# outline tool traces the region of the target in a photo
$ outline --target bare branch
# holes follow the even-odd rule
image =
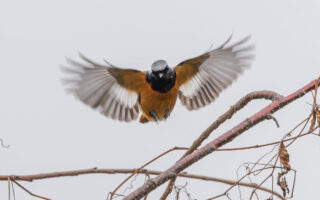
[[[146,163],[139,168],[130,175],[115,188],[110,194],[110,199],[112,199],[114,194],[115,194],[118,189],[123,185],[132,177],[139,172],[139,171],[147,166],[158,159],[167,154],[175,150],[188,150],[188,148],[182,147],[174,147],[170,149],[159,155]]]
[[[272,91],[263,90],[265,91],[260,91],[252,92],[248,94],[239,100],[237,103],[230,107],[230,109],[222,115],[207,128],[193,143],[189,149],[181,158],[181,159],[195,151],[203,142],[204,140],[208,138],[211,133],[227,120],[231,118],[235,113],[245,107],[250,101],[258,99],[265,99],[274,101],[275,100],[279,100],[283,98],[283,96]],[[160,200],[165,200],[171,192],[176,178],[173,178],[169,183],[165,191],[161,197]]]
[[[187,152],[185,152],[184,156],[188,155],[197,149],[202,143],[206,138],[208,138],[212,131],[216,129],[223,123],[227,120],[231,118],[236,112],[240,110],[244,107],[251,101],[257,99],[266,99],[274,101],[276,100],[279,101],[283,98],[282,96],[274,92],[270,91],[256,91],[258,92],[253,92],[248,94],[242,98],[235,104],[232,106],[230,108],[227,112],[222,115],[214,122],[199,136],[197,140],[195,140]]]
[[[308,132],[301,134],[298,135],[294,137],[286,139],[273,142],[259,145],[248,146],[244,147],[231,148],[225,149],[218,149],[215,151],[230,151],[245,150],[258,148],[265,147],[277,144],[281,144],[279,143],[284,142],[295,140],[298,138],[303,137],[307,135],[313,134],[313,130],[314,131],[319,128],[320,128],[319,124],[318,126],[314,127],[313,128],[313,129],[308,131]]]
[[[216,199],[223,196],[226,196],[231,189],[237,185],[242,186],[246,186],[240,183],[242,183],[241,181],[249,175],[254,173],[258,171],[260,171],[260,169],[256,169],[258,170],[250,171],[245,175],[242,177],[237,181],[233,182],[233,184],[229,184],[232,186],[230,187],[226,190],[226,191],[221,194],[214,197],[207,199],[210,200]],[[270,190],[268,189],[270,194],[274,194],[275,195],[281,199],[284,199],[281,195],[277,193],[272,190]],[[261,186],[257,186],[257,184],[253,184],[249,183],[250,185],[254,185],[253,189],[254,188],[258,188],[256,189],[262,190],[264,190],[260,188],[265,188]],[[272,169],[276,168],[273,166],[271,166],[266,168],[264,169]]]
[[[162,184],[168,180],[176,177],[177,174],[191,165],[214,151],[223,145],[231,141],[242,133],[264,120],[270,115],[282,108],[293,101],[303,96],[308,92],[314,89],[317,83],[320,79],[320,78],[313,81],[297,91],[285,97],[275,100],[270,104],[266,107],[257,113],[242,122],[236,126],[219,137],[210,142],[206,145],[190,154],[180,160],[174,165],[155,178],[151,179],[145,184],[124,198],[126,200],[141,199],[145,195],[149,193]]]
[[[70,176],[74,176],[92,174],[131,174],[135,172],[138,174],[146,174],[147,176],[152,175],[158,175],[162,173],[162,171],[159,171],[143,169],[138,170],[136,169],[103,169],[93,168],[91,169],[77,170],[57,172],[28,175],[12,175],[8,176],[0,175],[0,181],[5,181],[10,180],[16,183],[17,180],[22,181],[31,181],[52,178],[65,177]],[[236,181],[220,178],[206,176],[200,175],[190,174],[182,172],[176,176],[180,177],[193,179],[200,180],[216,182],[225,184],[229,185],[233,185],[236,183],[242,186],[253,188],[255,188],[257,184],[253,184],[244,182]],[[281,195],[267,188],[261,187],[260,186],[259,190],[267,192],[272,193],[277,196],[281,196]],[[20,186],[22,185],[17,185]]]
[[[33,193],[28,190],[23,186],[16,181],[14,180],[10,180],[13,182],[22,189],[32,196],[42,199],[47,200],[51,200],[51,199],[38,195],[37,195]]]

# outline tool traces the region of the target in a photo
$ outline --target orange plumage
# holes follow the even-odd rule
[[[140,94],[140,101],[143,114],[142,115],[140,119],[140,122],[154,121],[153,117],[149,115],[151,114],[149,113],[153,110],[157,113],[158,119],[156,119],[160,121],[166,119],[166,112],[168,108],[171,112],[173,109],[175,105],[177,98],[179,89],[177,81],[174,86],[174,87],[167,92],[168,93],[163,93],[153,90],[150,85],[146,82],[145,83],[141,89]]]

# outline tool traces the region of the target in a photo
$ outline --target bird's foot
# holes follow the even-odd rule
[[[165,114],[164,118],[166,119],[170,116],[171,112],[171,111],[168,107],[166,111],[165,110]]]
[[[158,118],[156,113],[155,110],[152,109],[149,113],[150,115],[155,121],[156,122],[158,123]]]

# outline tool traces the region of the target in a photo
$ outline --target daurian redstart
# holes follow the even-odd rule
[[[150,71],[140,71],[132,69],[122,69],[113,65],[106,61],[106,64],[100,64],[90,60],[82,55],[80,55],[84,63],[77,62],[68,58],[67,60],[71,67],[63,67],[64,71],[72,75],[70,78],[63,79],[68,89],[72,92],[76,98],[93,108],[98,110],[104,115],[113,119],[128,122],[137,119],[140,112],[142,112],[139,122],[144,123],[150,121],[160,121],[168,118],[174,107],[178,96],[183,105],[189,110],[194,110],[211,103],[218,97],[220,92],[231,84],[245,69],[249,67],[253,56],[252,52],[255,46],[245,44],[250,38],[249,36],[231,45],[227,45],[231,41],[231,37],[219,47],[209,51],[199,56],[183,61],[173,68],[169,67],[166,61],[162,60],[155,61],[152,65]]]

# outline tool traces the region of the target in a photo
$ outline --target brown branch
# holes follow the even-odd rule
[[[28,175],[9,175],[11,176],[4,175],[0,175],[0,181],[5,181],[9,180],[14,182],[20,186],[22,186],[18,183],[16,183],[17,180],[22,181],[31,181],[44,179],[71,176],[75,176],[89,174],[131,174],[137,172],[137,174],[154,175],[158,175],[162,173],[161,171],[150,170],[144,169],[136,170],[138,169],[101,169],[93,168],[91,169],[77,170],[57,172]],[[234,181],[226,179],[219,178],[199,175],[192,174],[188,174],[184,172],[180,172],[177,176],[185,178],[195,179],[200,180],[217,182],[222,183],[229,185],[232,185],[236,183],[242,186],[253,188],[255,188],[257,184],[245,183],[247,182]],[[259,190],[271,193],[277,196],[281,196],[281,195],[267,188],[261,187],[260,186]]]
[[[51,200],[51,199],[38,195],[35,194],[31,192],[23,186],[16,181],[14,180],[10,180],[13,182],[22,189],[32,196],[42,199],[47,200]]]
[[[232,118],[233,115],[247,105],[250,101],[258,99],[265,99],[274,101],[275,100],[279,100],[283,98],[284,97],[279,94],[272,91],[271,91],[263,90],[265,91],[260,91],[252,92],[248,94],[239,100],[237,103],[230,107],[230,109],[222,115],[207,128],[193,143],[189,149],[180,159],[181,159],[195,151],[202,143],[203,141],[209,137],[209,135],[228,119]],[[176,179],[177,178],[173,178],[169,183],[163,194],[160,199],[161,200],[165,200],[172,191],[174,183]],[[276,123],[278,127],[279,126],[276,120],[270,115],[267,117],[272,120],[273,118]]]
[[[227,195],[230,190],[237,185],[243,186],[241,181],[242,180],[251,174],[252,174],[260,170],[261,169],[256,169],[258,170],[251,171],[246,174],[239,179],[240,180],[233,182],[235,183],[231,184],[230,183],[231,187],[229,187],[226,191],[221,194],[218,195],[214,197],[212,197],[206,200],[211,200],[216,199],[223,196]],[[281,194],[279,194],[272,190],[269,191],[271,192],[267,191],[270,193],[275,195],[281,199],[285,200],[284,199]],[[257,187],[257,184],[253,184],[251,182],[250,184],[255,186],[252,188],[256,188],[261,190],[262,186]],[[271,166],[273,167],[268,167],[264,169],[272,169],[275,167]]]
[[[319,124],[318,126],[315,127],[311,130],[305,133],[297,135],[297,136],[290,138],[273,142],[259,145],[248,146],[244,147],[233,148],[225,149],[218,149],[215,151],[229,151],[246,150],[251,149],[264,147],[273,145],[278,144],[282,142],[285,142],[295,140],[298,138],[303,137],[307,135],[313,134],[313,130],[314,131],[319,128],[320,128]]]
[[[185,152],[184,157],[188,155],[197,149],[202,143],[206,138],[208,138],[212,131],[216,129],[227,120],[231,118],[236,112],[240,110],[244,107],[251,101],[257,99],[265,99],[274,101],[276,100],[280,100],[284,97],[274,92],[270,91],[257,91],[248,94],[239,100],[237,103],[230,107],[230,108],[227,112],[222,115],[205,130],[193,143],[187,152]]]
[[[102,174],[117,174],[115,173],[124,174],[131,173],[130,177],[136,174],[146,174],[150,179],[149,175],[158,175],[162,172],[156,171],[150,171],[142,168],[136,169],[103,169],[91,168],[93,169],[80,170],[59,172],[47,173],[20,176],[20,175],[0,176],[0,181],[8,180],[9,183],[11,180],[30,181],[50,178],[54,178],[68,176],[74,176],[97,173]],[[183,173],[183,172],[178,175],[180,177],[212,181],[218,182],[226,184],[233,185],[237,184],[243,186],[254,188],[256,187],[256,184],[252,184],[239,181],[243,180],[235,181],[224,179],[219,178]],[[319,125],[305,133],[298,135],[294,137],[269,143],[244,147],[233,148],[227,149],[217,149],[217,151],[226,151],[245,150],[264,147],[273,145],[293,140],[297,138],[306,136],[312,134],[312,132],[320,127]],[[173,147],[150,161],[143,166],[146,166],[152,162],[157,159],[171,151],[179,149],[179,150],[183,150],[188,149],[183,147]],[[295,127],[288,133],[291,133],[297,128],[304,122],[305,122],[309,119],[307,118],[300,123]],[[261,187],[257,189],[271,193],[274,192],[267,188]],[[222,196],[230,190],[228,190],[219,196]],[[280,194],[274,193],[272,193],[277,196]],[[171,186],[174,187],[174,185]]]
[[[286,97],[279,99],[274,100],[273,102],[257,113],[242,122],[236,126],[219,137],[210,142],[206,145],[190,154],[180,160],[174,165],[155,178],[151,179],[145,184],[124,198],[126,200],[141,199],[145,195],[149,193],[162,184],[168,180],[174,178],[179,173],[191,165],[214,151],[223,145],[231,141],[242,133],[259,123],[267,119],[267,117],[295,100],[303,96],[308,92],[314,89],[316,84],[320,79],[320,78],[311,82],[302,88]]]
[[[250,199],[248,200],[252,200],[253,196],[254,195],[256,190],[260,187],[271,177],[272,177],[273,174],[276,168],[276,165],[279,159],[279,157],[277,156],[273,167],[271,173],[258,185],[254,188],[250,196]]]
[[[228,151],[231,150],[244,150],[254,148],[262,147],[266,146],[275,145],[279,143],[295,140],[297,138],[312,134],[312,132],[319,128],[320,126],[315,127],[311,125],[309,130],[305,133],[302,133],[305,129],[312,115],[312,113],[309,117],[305,119],[297,125],[290,131],[284,136],[288,136],[292,134],[296,129],[302,125],[303,125],[303,129],[299,132],[297,136],[279,141],[257,146],[253,146],[237,148],[228,149],[222,149]],[[253,163],[245,163],[248,164],[253,164],[253,166],[245,176],[238,180],[239,181],[243,180],[245,177],[249,177],[250,174],[258,175],[259,174],[263,171],[271,168],[273,171],[267,178],[267,179],[271,177],[273,180],[273,176],[274,168],[278,168],[283,169],[283,167],[276,167],[275,164],[273,165],[268,164],[271,163],[274,158],[278,158],[278,154],[274,156],[265,164],[260,163],[261,159],[263,159],[266,155],[270,154],[273,150],[269,152],[261,157],[257,162]],[[223,193],[214,197],[208,199],[208,200],[212,199],[212,200],[226,195],[236,184],[230,187]],[[294,171],[294,178],[291,195],[291,199],[293,197],[294,185],[295,187],[296,171],[292,169],[291,170]],[[257,165],[261,165],[264,167],[263,168],[253,171],[253,170]],[[255,189],[256,190],[260,187],[256,187],[252,192],[250,198],[252,198],[254,193],[256,195]],[[257,186],[261,186],[264,182],[262,182]],[[254,173],[259,172],[256,174]],[[272,186],[273,188],[273,183]]]
[[[264,147],[273,145],[278,144],[282,142],[286,142],[290,141],[295,140],[298,138],[310,135],[316,130],[320,127],[320,125],[316,126],[309,130],[305,133],[302,133],[304,130],[310,118],[310,115],[309,117],[305,119],[296,126],[285,135],[291,135],[293,131],[294,131],[300,126],[304,123],[306,124],[303,127],[303,128],[298,135],[291,138],[286,139],[264,144],[251,146],[235,148],[225,149],[217,149],[217,151],[226,151],[245,150]],[[271,168],[276,168],[273,166],[268,164],[276,157],[274,157],[266,164],[263,165],[265,166],[261,169],[255,170],[256,171],[251,171],[236,182],[233,183],[235,184],[231,184],[230,183],[231,187],[221,194],[214,197],[207,199],[215,199],[226,195],[234,186],[238,185],[243,186],[243,184],[237,184],[247,176],[252,173],[259,172],[259,173],[264,170]],[[254,187],[255,190],[260,189],[261,185],[252,184],[257,186]],[[255,163],[253,163],[254,165],[255,166],[259,164],[260,159]],[[285,199],[283,197],[273,193],[273,194],[277,196],[281,199]],[[294,185],[296,184],[294,184],[293,183],[292,195],[293,195]],[[295,183],[295,176],[294,177],[294,183]],[[294,171],[293,169],[294,173],[296,173],[295,169]],[[274,190],[269,190],[272,191]]]
[[[230,185],[238,185],[252,188],[256,188],[257,186],[256,184],[248,183],[237,181],[232,181],[225,179],[220,179],[204,176],[197,176],[198,179],[212,181],[223,183]],[[282,196],[279,194],[267,188],[262,187],[258,187],[257,189],[273,194],[282,199]],[[186,176],[181,175],[179,174],[180,177],[186,177]],[[192,178],[190,177],[188,177],[188,178]],[[190,173],[189,175],[191,175]]]
[[[10,184],[11,182],[9,177],[8,179],[8,199],[10,200],[11,198],[11,193]]]
[[[188,148],[182,147],[174,147],[157,156],[143,165],[135,171],[119,184],[110,194],[110,199],[112,199],[117,190],[123,185],[132,177],[139,172],[139,171],[147,166],[158,159],[167,154],[175,150],[188,150]]]

